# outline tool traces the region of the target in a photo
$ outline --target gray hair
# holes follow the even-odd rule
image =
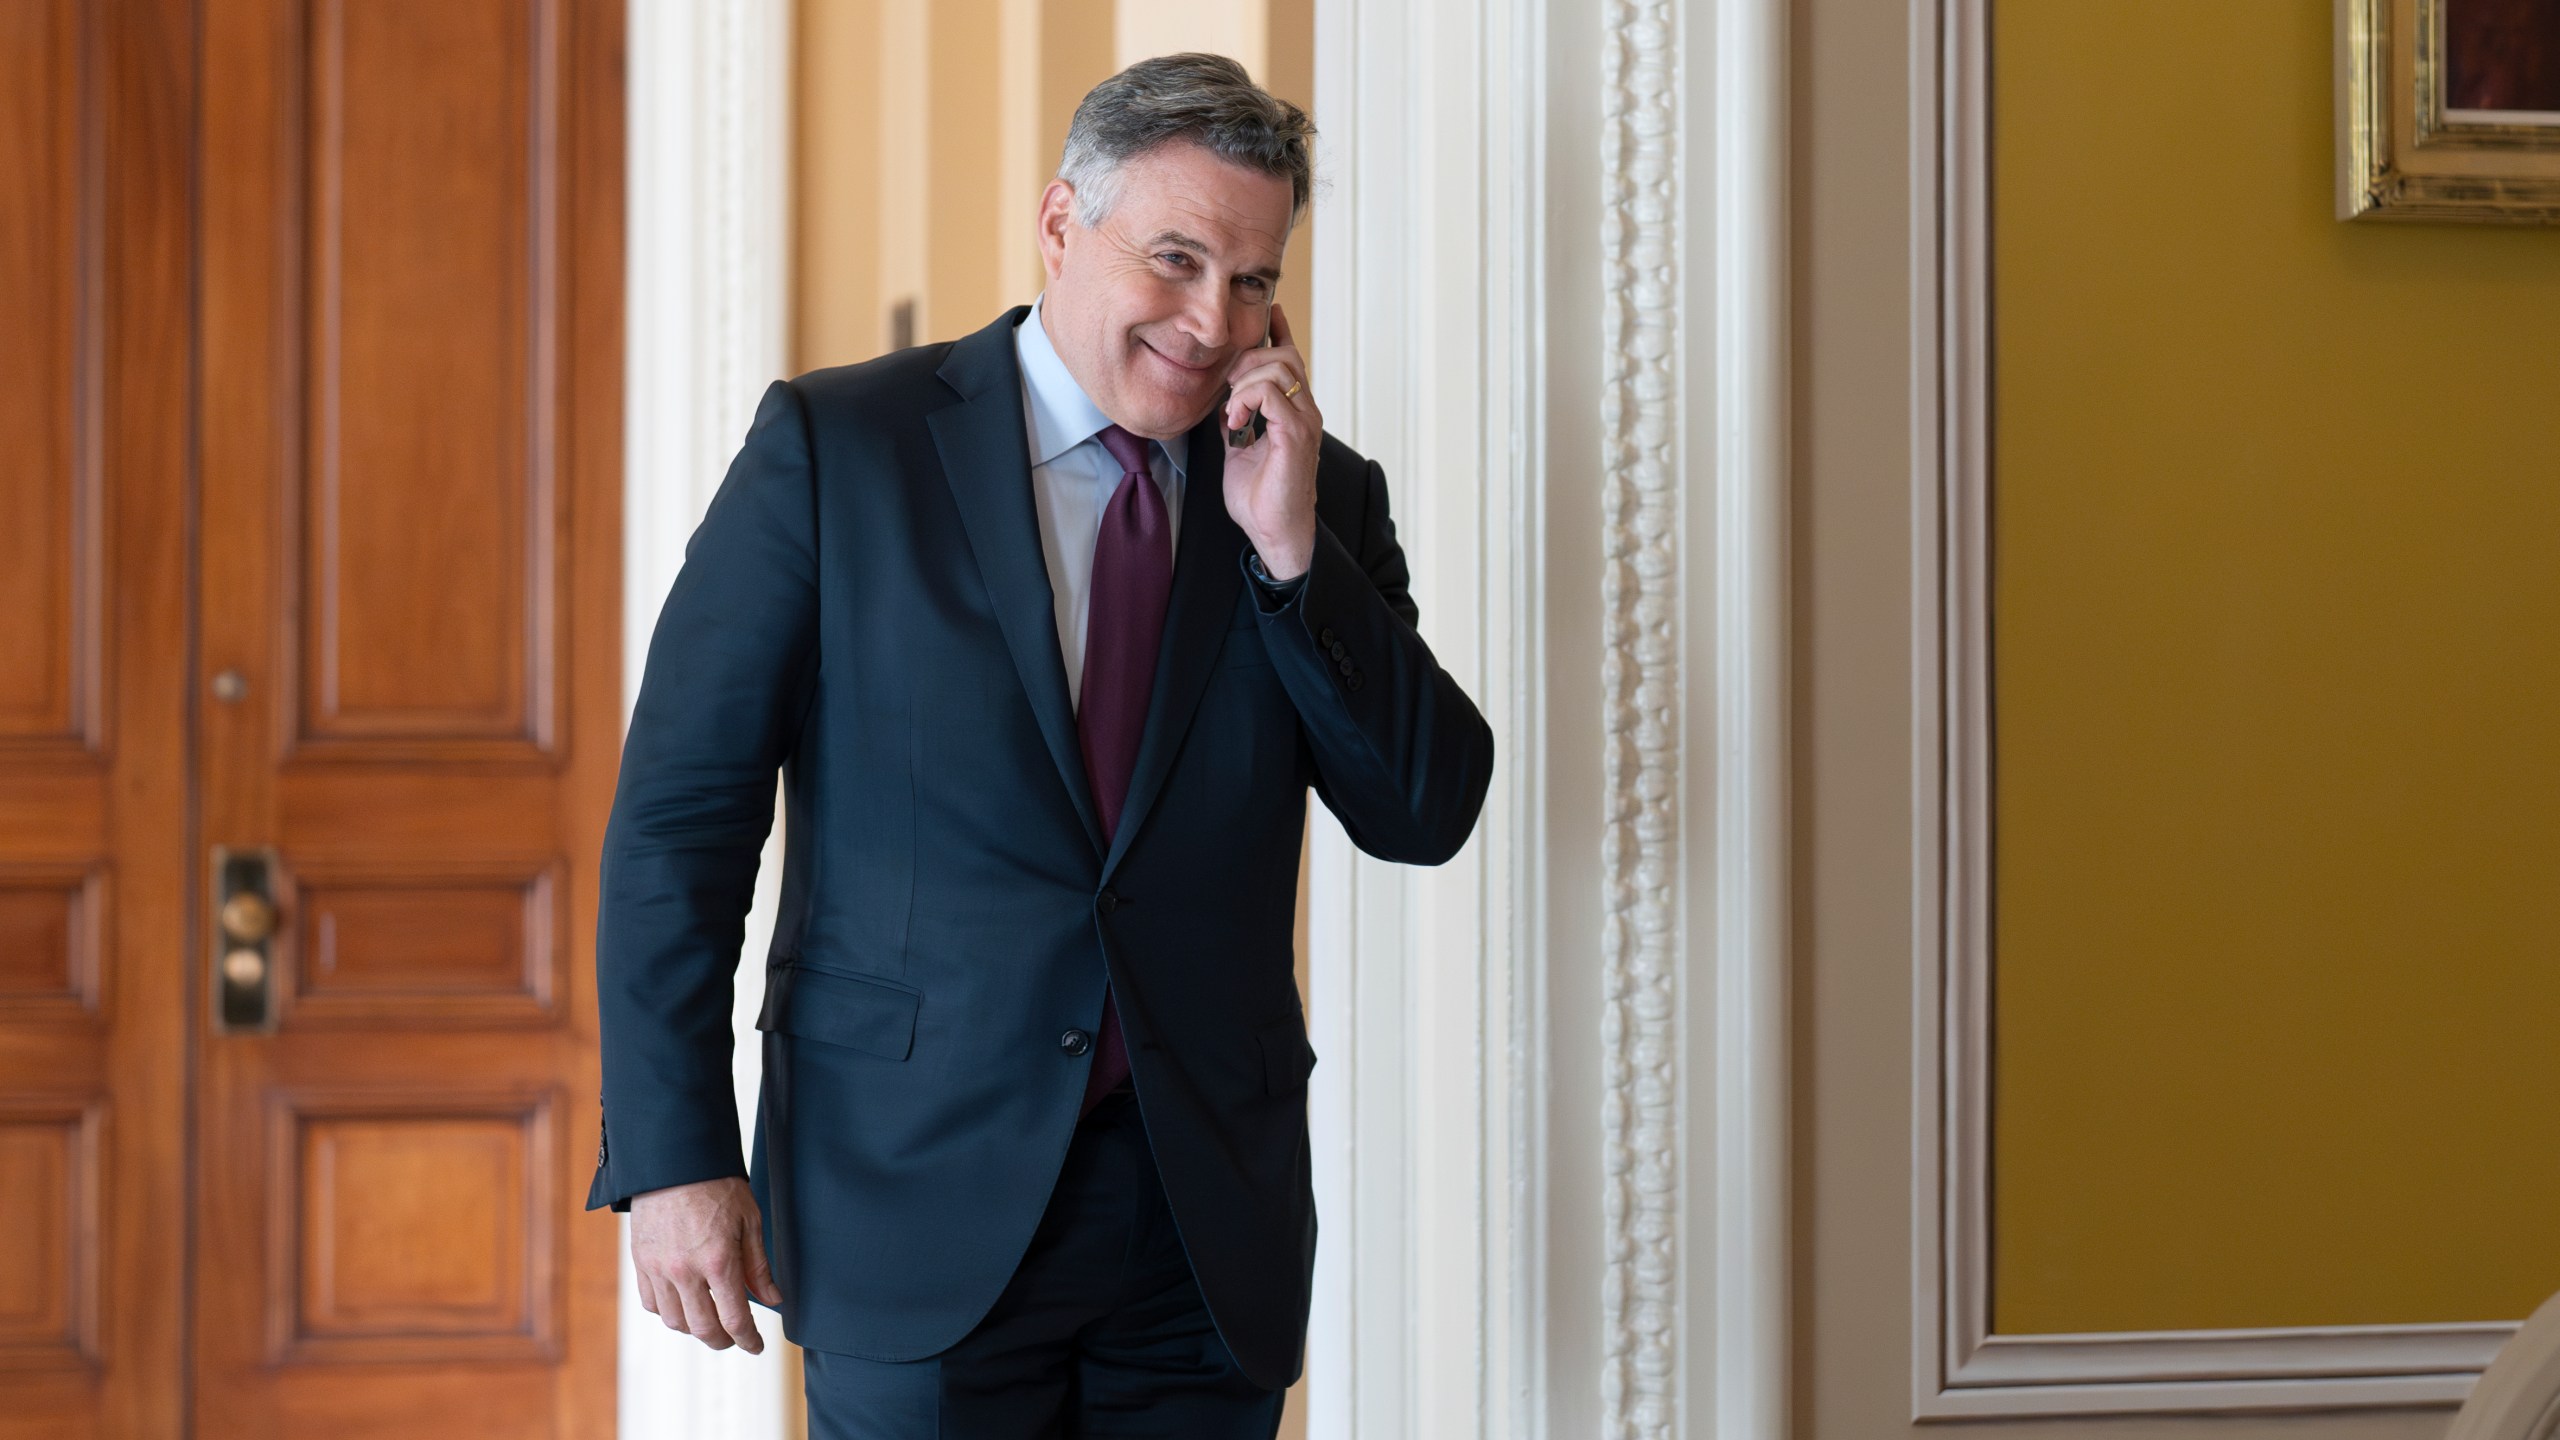
[[[1193,142],[1229,164],[1291,182],[1293,225],[1303,215],[1313,184],[1309,144],[1315,130],[1304,111],[1260,88],[1240,63],[1218,54],[1184,53],[1138,61],[1092,89],[1079,104],[1069,128],[1057,176],[1076,191],[1076,220],[1089,228],[1105,217],[1116,202],[1119,172],[1127,162],[1170,142]]]

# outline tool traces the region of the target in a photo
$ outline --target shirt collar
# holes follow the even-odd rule
[[[1036,301],[1030,313],[1016,329],[1015,342],[1025,389],[1031,466],[1047,465],[1112,423],[1075,380],[1045,334],[1040,301]],[[1158,442],[1178,475],[1187,473],[1187,436]]]

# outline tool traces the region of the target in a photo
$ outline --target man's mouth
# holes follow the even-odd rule
[[[1141,337],[1141,345],[1165,363],[1177,370],[1192,375],[1205,374],[1217,368],[1214,357],[1201,363],[1187,363],[1167,354]]]

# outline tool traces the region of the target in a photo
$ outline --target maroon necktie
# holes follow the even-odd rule
[[[1080,748],[1106,844],[1115,836],[1142,736],[1172,579],[1171,526],[1165,500],[1151,474],[1147,441],[1113,424],[1097,436],[1124,473],[1103,514],[1094,557],[1078,715]],[[1080,1117],[1127,1080],[1131,1071],[1116,1004],[1108,992]]]

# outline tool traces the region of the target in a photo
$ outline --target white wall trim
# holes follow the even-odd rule
[[[1601,677],[1604,734],[1603,983],[1603,1427],[1607,1440],[1654,1440],[1680,1433],[1684,1380],[1682,1203],[1689,1178],[1683,1159],[1686,1045],[1681,1007],[1690,936],[1682,774],[1690,711],[1683,668],[1689,621],[1683,602],[1685,439],[1715,433],[1704,410],[1692,416],[1683,382],[1683,237],[1682,17],[1670,0],[1611,0],[1604,23],[1601,169],[1604,221],[1602,286],[1603,444],[1600,467],[1604,506]]]
[[[1678,202],[1684,418],[1680,486],[1686,502],[1684,748],[1684,1063],[1690,1064],[1681,1137],[1686,1235],[1681,1300],[1687,1315],[1679,1434],[1727,1440],[1780,1440],[1790,1432],[1790,973],[1789,576],[1790,414],[1789,6],[1785,0],[1682,0],[1678,54],[1665,77],[1681,100]],[[1621,44],[1641,47],[1657,20],[1649,5],[1622,4]],[[1643,287],[1641,249],[1628,281]]]
[[[1917,1419],[2458,1404],[2516,1326],[2513,1322],[2017,1336],[1990,1333],[1991,756],[1989,73],[1988,0],[1914,0],[1911,8],[1914,255],[1914,825],[1915,876],[1913,1406]]]
[[[1315,63],[1321,192],[1315,211],[1311,377],[1330,428],[1385,466],[1427,638],[1495,726],[1499,754],[1493,790],[1474,839],[1448,866],[1415,871],[1362,857],[1319,805],[1311,866],[1311,1024],[1322,1063],[1311,1094],[1322,1227],[1308,1383],[1310,1434],[1331,1440],[1532,1435],[1539,1405],[1542,1256],[1538,1020],[1540,882],[1538,696],[1543,628],[1534,518],[1543,502],[1540,231],[1542,52],[1536,0],[1319,0]]]
[[[625,717],[637,694],[651,631],[688,539],[733,456],[761,391],[787,366],[791,68],[789,0],[632,0],[628,10],[628,173],[625,438]],[[764,1356],[709,1351],[638,1306],[625,1234],[620,1289],[618,1433],[625,1440],[768,1440],[782,1435],[785,1401],[777,1316],[757,1311],[768,1345]],[[743,1115],[751,1117],[761,1058],[752,1023],[762,979],[759,965],[742,964],[737,988],[735,1077]],[[765,851],[743,953],[758,958],[769,938],[779,864],[779,836]]]
[[[2560,1433],[2560,1295],[2544,1302],[2499,1353],[2464,1404],[2447,1434],[2447,1440],[2550,1440]]]
[[[1499,744],[1494,790],[1476,840],[1450,867],[1421,873],[1369,862],[1320,814],[1312,856],[1312,1025],[1323,1062],[1313,1092],[1322,1242],[1310,1353],[1310,1433],[1321,1440],[1592,1435],[1777,1440],[1786,1427],[1788,1321],[1786,955],[1786,38],[1783,0],[1318,0],[1316,72],[1324,190],[1317,208],[1313,377],[1333,429],[1386,467],[1434,650],[1485,707]]]

